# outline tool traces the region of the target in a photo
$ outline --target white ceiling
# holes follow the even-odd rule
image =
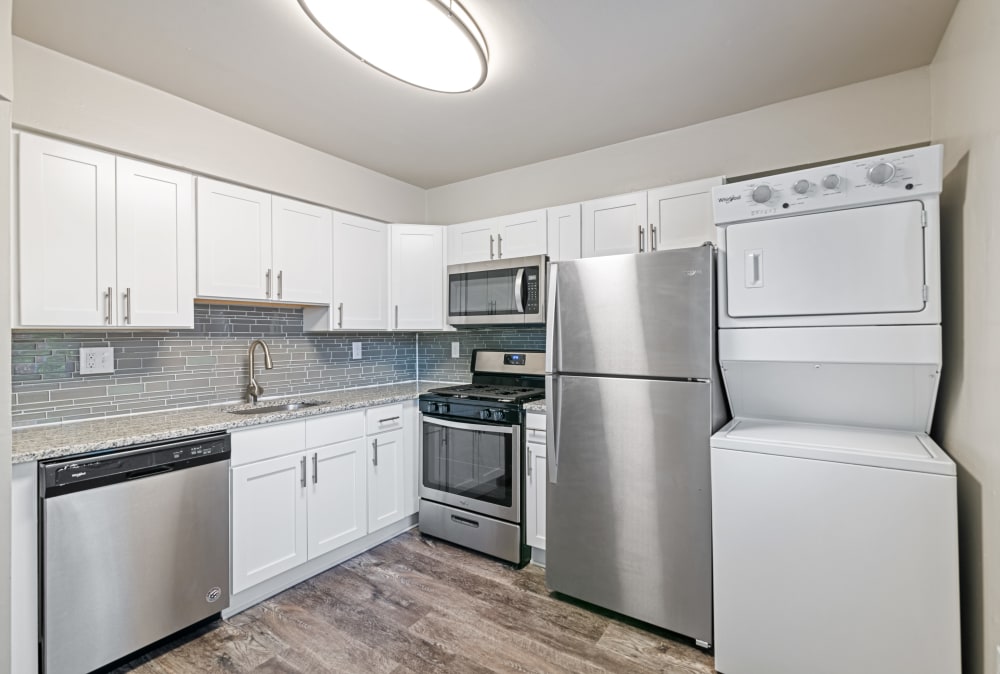
[[[421,187],[431,187],[713,119],[772,103],[928,64],[958,0],[462,0],[484,31],[490,50],[490,72],[482,88],[466,94],[439,94],[407,86],[360,63],[323,35],[292,0],[14,0],[15,35],[174,94],[230,116]],[[892,110],[872,110],[873,115],[898,114]]]

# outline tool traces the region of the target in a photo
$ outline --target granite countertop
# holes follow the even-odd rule
[[[535,401],[524,404],[524,408],[527,412],[538,413],[545,413],[547,408],[546,407],[546,400],[544,399]]]
[[[289,398],[265,400],[255,404],[228,404],[123,417],[101,419],[50,426],[15,429],[13,434],[12,463],[21,463],[128,446],[179,437],[240,428],[416,399],[418,395],[441,384],[419,382],[403,383],[327,392]],[[253,415],[233,415],[228,410],[275,405],[303,401],[323,401],[322,405],[293,411],[283,411]]]

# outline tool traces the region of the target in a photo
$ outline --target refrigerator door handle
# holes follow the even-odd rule
[[[559,382],[558,376],[546,375],[547,400],[546,407],[546,472],[549,483],[557,485],[557,479],[561,412],[559,408],[560,398],[558,390]]]
[[[550,262],[548,273],[548,281],[546,304],[546,334],[545,369],[546,373],[554,372],[555,355],[557,350],[556,333],[556,315],[558,268],[558,264]]]

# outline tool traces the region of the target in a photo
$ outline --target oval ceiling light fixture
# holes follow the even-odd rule
[[[456,0],[299,0],[300,5],[319,27],[335,42],[362,61],[388,75],[421,88],[446,93],[456,93],[474,90],[482,84],[487,74],[488,50],[482,33],[468,12]]]

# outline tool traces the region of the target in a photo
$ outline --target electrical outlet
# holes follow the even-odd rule
[[[352,359],[362,359],[362,342],[352,342]]]
[[[456,341],[451,342],[451,358],[458,358],[460,351],[460,343]]]
[[[109,374],[114,372],[114,347],[98,347],[96,348],[80,348],[80,374]]]

